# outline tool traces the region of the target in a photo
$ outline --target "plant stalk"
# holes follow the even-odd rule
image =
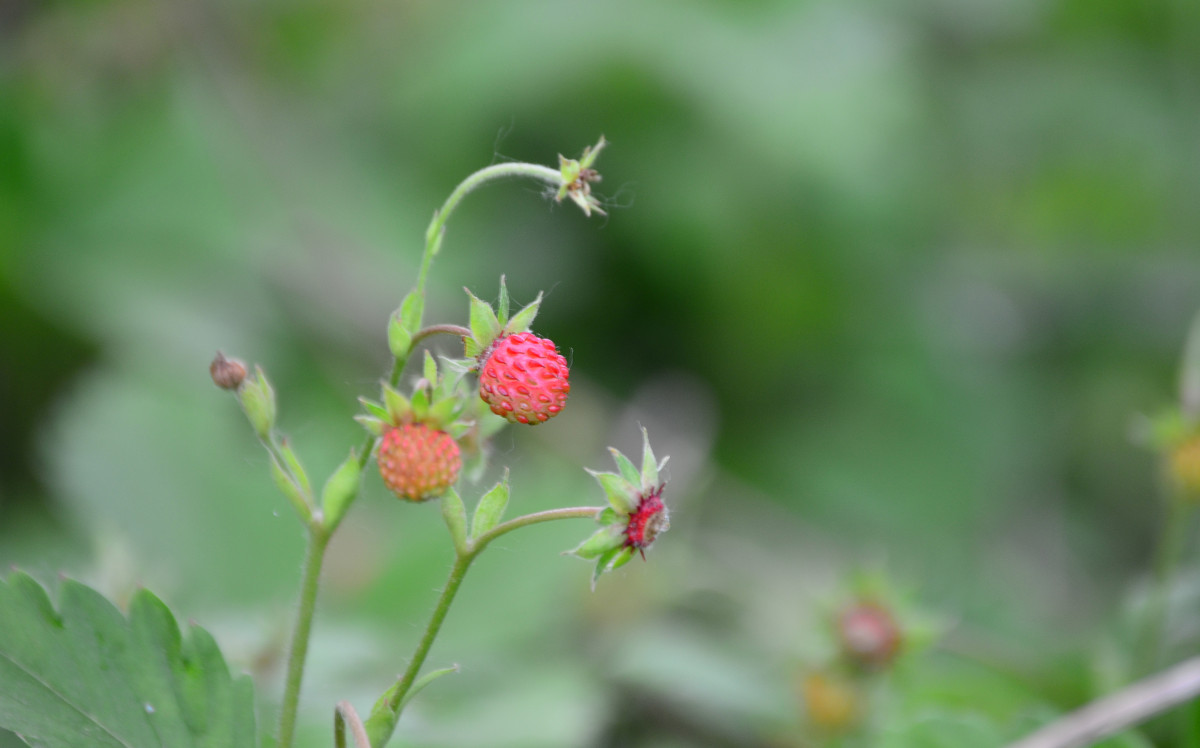
[[[281,708],[277,748],[290,748],[293,741],[301,686],[306,659],[324,555],[331,535],[323,526],[315,522],[309,525],[309,542],[303,571],[299,601],[288,661],[285,688]]]

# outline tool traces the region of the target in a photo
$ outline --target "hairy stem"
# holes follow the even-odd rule
[[[367,728],[374,745],[379,748],[385,744],[390,737],[401,708],[405,704],[423,665],[468,570],[473,562],[490,542],[507,533],[525,526],[563,519],[584,518],[594,518],[602,511],[603,507],[574,507],[544,511],[521,516],[500,524],[468,543],[465,552],[458,552],[444,588],[406,670],[396,683],[387,691],[385,705],[390,717],[384,721],[368,720]]]
[[[562,183],[561,171],[540,165],[519,162],[492,164],[472,174],[459,184],[435,214],[426,232],[426,246],[417,282],[417,292],[423,295],[427,276],[433,257],[440,247],[446,221],[465,197],[473,191],[488,182],[511,177],[524,177],[542,181],[557,189]]]
[[[289,654],[284,694],[281,708],[279,734],[277,748],[290,748],[293,740],[301,685],[304,670],[324,555],[330,538],[328,531],[317,523],[310,526],[307,556],[305,560],[296,619]]]

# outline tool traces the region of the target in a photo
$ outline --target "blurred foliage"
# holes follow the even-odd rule
[[[349,415],[386,367],[385,319],[414,281],[426,220],[461,177],[496,158],[552,163],[604,135],[612,142],[599,161],[610,217],[588,221],[524,185],[488,188],[455,215],[432,277],[429,320],[465,322],[464,285],[487,294],[503,272],[517,302],[548,291],[537,328],[571,353],[574,385],[567,414],[539,430],[502,435],[497,458],[513,466],[514,508],[531,509],[596,500],[579,464],[606,466],[605,444],[636,451],[640,421],[672,459],[672,529],[646,564],[631,565],[588,594],[586,566],[554,556],[581,538],[579,527],[534,528],[489,554],[469,578],[430,663],[462,662],[463,672],[422,694],[398,734],[410,746],[787,746],[808,744],[794,683],[819,654],[820,604],[855,567],[882,566],[946,622],[946,642],[915,663],[894,691],[883,745],[993,745],[1127,677],[1099,678],[1094,660],[1120,632],[1126,593],[1145,577],[1161,511],[1155,459],[1129,442],[1133,417],[1173,401],[1178,353],[1200,298],[1200,6],[1186,0],[900,0],[892,3],[816,0],[437,3],[369,0],[6,0],[0,21],[0,558],[46,579],[63,570],[124,600],[139,582],[215,631],[224,651],[256,673],[266,705],[278,694],[279,659],[303,541],[237,408],[210,385],[205,368],[217,348],[265,366],[279,393],[282,425],[316,474],[329,473],[359,432]],[[310,745],[328,745],[335,699],[367,707],[408,656],[450,558],[437,512],[396,505],[375,476],[333,545],[305,695]]]

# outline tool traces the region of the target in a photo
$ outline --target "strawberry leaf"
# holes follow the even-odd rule
[[[171,611],[152,593],[142,589],[132,597],[128,619],[96,591],[69,579],[60,584],[57,612],[41,584],[19,571],[0,583],[0,727],[18,733],[29,745],[44,748],[159,746],[199,746],[252,748],[257,744],[252,684],[247,677],[232,678],[213,638],[195,624],[182,636]]]

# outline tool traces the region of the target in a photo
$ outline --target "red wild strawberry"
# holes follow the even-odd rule
[[[537,425],[556,415],[562,410],[570,389],[567,363],[552,341],[527,332],[522,332],[501,337],[494,342],[479,371],[480,397],[488,404],[493,412],[514,423]]]
[[[387,487],[400,497],[412,501],[424,501],[441,495],[456,482],[462,463],[459,446],[449,434],[421,423],[408,423],[386,430],[380,443],[377,458],[381,475]]]

